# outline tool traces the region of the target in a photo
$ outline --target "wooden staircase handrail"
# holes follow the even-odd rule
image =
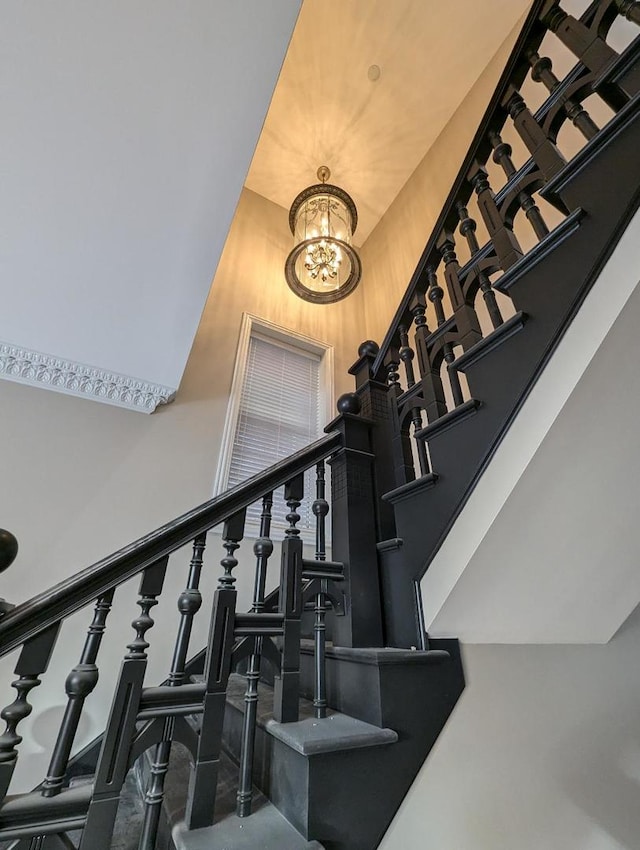
[[[111,589],[121,584],[150,565],[180,548],[202,533],[206,532],[333,453],[342,446],[342,435],[335,430],[222,494],[213,498],[41,593],[18,605],[0,620],[0,658],[22,645],[26,640],[77,611]]]

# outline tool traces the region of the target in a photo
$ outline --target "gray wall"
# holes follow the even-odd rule
[[[380,850],[637,850],[640,843],[640,608],[636,610],[611,642],[604,646],[555,646],[465,645],[464,658],[468,684],[454,712],[380,846]]]

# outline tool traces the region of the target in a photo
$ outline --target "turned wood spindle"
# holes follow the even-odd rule
[[[169,687],[178,687],[184,683],[186,661],[194,617],[200,609],[202,601],[199,585],[203,563],[203,556],[206,545],[206,532],[194,539],[186,587],[179,596],[177,605],[180,618],[168,682]],[[144,795],[144,815],[139,850],[155,850],[162,807],[165,795],[164,784],[168,770],[175,724],[174,718],[168,717],[164,719],[161,740],[156,746],[153,757],[148,785]]]
[[[548,137],[527,106],[520,92],[511,87],[507,93],[504,104],[509,113],[515,128],[546,181],[550,180],[566,166],[566,161],[556,146]]]
[[[320,719],[325,719],[327,710],[326,683],[326,594],[328,590],[328,581],[324,578],[320,583],[320,591],[315,594],[314,617],[314,697],[313,702],[315,718]],[[326,518],[329,512],[329,505],[326,499],[325,466],[324,461],[320,461],[316,467],[316,497],[312,506],[312,511],[316,519],[316,548],[315,559],[322,562],[326,560]]]
[[[405,325],[400,325],[399,330],[400,343],[399,354],[400,358],[404,364],[407,384],[407,389],[415,385],[415,379],[413,366],[414,352],[409,343],[408,330]]]
[[[487,170],[476,161],[472,166],[468,174],[468,178],[477,195],[477,203],[500,265],[505,272],[522,257],[522,250],[513,232],[511,225],[504,220],[497,205],[495,197],[490,185]]]
[[[67,701],[63,718],[53,751],[46,777],[41,787],[42,796],[49,797],[59,794],[64,785],[69,758],[80,720],[85,700],[94,690],[98,680],[99,671],[96,662],[103,635],[106,628],[106,621],[112,604],[114,588],[96,600],[93,619],[89,627],[79,663],[70,672],[65,682]]]
[[[258,635],[254,640],[253,650],[249,658],[246,676],[246,687],[244,699],[245,707],[241,740],[240,764],[238,789],[236,797],[236,813],[238,817],[245,817],[251,814],[252,802],[252,781],[255,747],[255,731],[256,727],[260,670],[264,639]],[[264,602],[268,561],[273,551],[273,543],[270,537],[272,515],[273,493],[270,492],[263,497],[259,536],[254,543],[253,550],[256,557],[256,568],[252,611],[259,613],[264,611]]]
[[[443,354],[444,360],[447,365],[447,372],[449,379],[453,399],[455,407],[462,404],[464,400],[461,386],[458,374],[455,370],[449,368],[454,361],[455,357],[452,344],[448,342],[443,345]],[[444,293],[442,287],[439,285],[436,273],[432,266],[428,268],[429,291],[429,298],[434,305],[438,326],[442,325],[446,320],[442,302]]]
[[[581,103],[570,98],[563,98],[563,107],[568,117],[588,141],[599,132],[599,128],[593,121]],[[532,69],[531,73],[532,79],[543,84],[551,94],[560,85],[560,81],[553,72],[551,59],[547,57],[540,57],[538,53],[532,52],[527,56]]]
[[[488,313],[494,329],[498,327],[504,322],[498,306],[496,298],[489,279],[485,272],[478,267],[476,271],[478,279],[479,287],[486,305]],[[467,240],[471,255],[472,260],[479,251],[479,245],[475,233],[477,227],[475,220],[470,217],[467,208],[459,201],[456,207],[460,222],[460,232]]]
[[[550,232],[539,209],[532,196],[527,190],[521,190],[518,195],[518,202],[538,239],[542,239]],[[501,166],[507,178],[510,179],[517,171],[511,158],[512,148],[508,143],[504,142],[497,132],[491,131],[488,136],[494,151],[493,156],[493,161]]]
[[[616,0],[616,6],[620,15],[624,17],[631,22],[635,23],[640,26],[640,3],[635,0]]]

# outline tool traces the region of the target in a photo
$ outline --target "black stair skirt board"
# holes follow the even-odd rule
[[[403,499],[395,505],[397,537],[403,539],[402,558],[393,557],[394,596],[385,602],[387,643],[400,647],[420,646],[424,636],[409,613],[416,610],[416,588],[497,447],[639,205],[640,201],[640,97],[636,97],[614,118],[603,132],[584,148],[557,178],[558,190],[571,199],[572,207],[586,213],[576,213],[559,235],[564,237],[568,228],[573,231],[567,239],[550,234],[542,248],[520,261],[518,271],[505,274],[516,310],[528,316],[522,332],[512,334],[475,361],[464,365],[473,397],[483,402],[476,414],[428,441],[433,470],[438,476],[437,486]],[[383,583],[387,555],[381,552]]]

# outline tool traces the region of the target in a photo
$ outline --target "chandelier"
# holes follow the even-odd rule
[[[285,266],[285,277],[290,288],[303,299],[316,303],[332,303],[345,297],[356,288],[361,276],[361,262],[351,243],[357,224],[357,210],[352,198],[343,190],[326,182],[330,177],[329,167],[321,166],[316,173],[321,182],[304,189],[294,200],[289,213],[289,225],[294,238],[294,247],[287,259]]]

